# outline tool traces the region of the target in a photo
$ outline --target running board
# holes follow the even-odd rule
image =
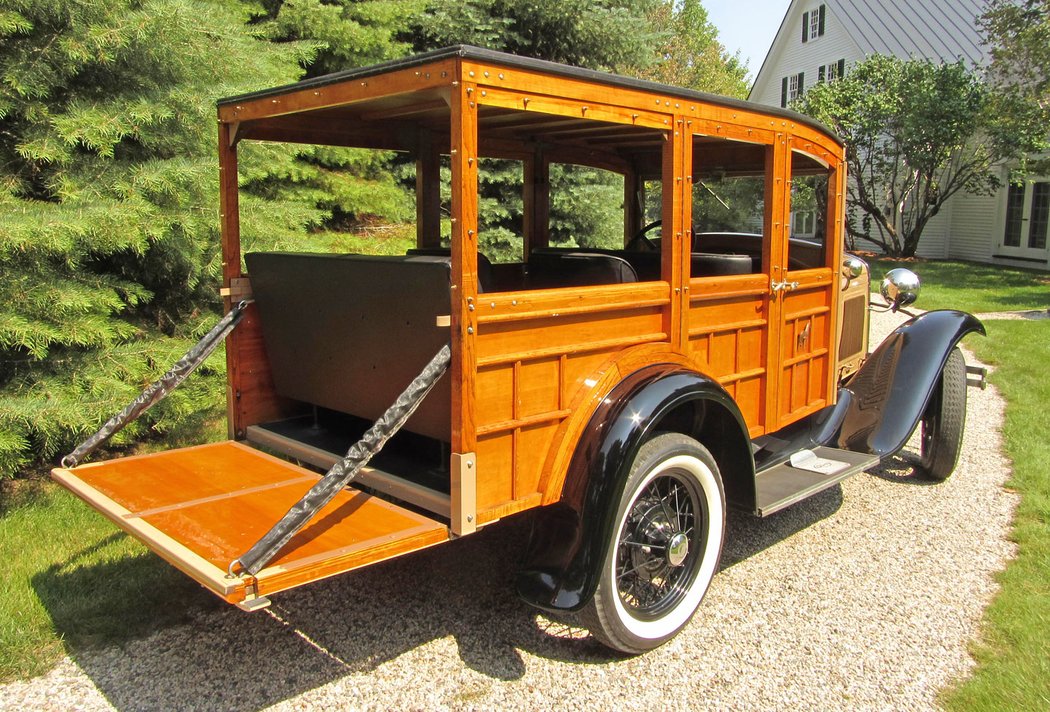
[[[765,517],[809,497],[877,464],[880,460],[879,456],[825,447],[817,447],[807,451],[801,451],[793,456],[798,466],[794,466],[789,461],[760,472],[756,477],[756,515]],[[801,462],[808,455],[816,456],[809,463]],[[824,472],[805,469],[807,465]]]

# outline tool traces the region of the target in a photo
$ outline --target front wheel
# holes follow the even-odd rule
[[[674,432],[656,436],[642,447],[634,461],[616,516],[613,534],[593,599],[580,613],[580,621],[605,645],[625,653],[638,653],[655,648],[678,633],[691,620],[717,569],[725,531],[725,498],[718,467],[708,450],[692,438]]]
[[[961,450],[965,423],[967,392],[965,359],[959,349],[954,347],[947,360],[941,374],[940,383],[924,413],[921,422],[921,457],[919,469],[929,478],[943,480],[950,476],[955,469]]]

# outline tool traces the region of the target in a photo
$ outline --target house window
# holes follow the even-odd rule
[[[1007,252],[1007,256],[1033,257],[1042,259],[1047,247],[1050,228],[1050,182],[1043,180],[1021,183],[1011,183],[1007,188],[1004,228],[1001,245]]]
[[[804,43],[823,35],[825,32],[825,5],[822,4],[810,11],[803,13],[802,20],[802,41]]]
[[[1035,249],[1045,249],[1047,242],[1048,224],[1050,224],[1050,182],[1038,182],[1033,185],[1033,193],[1028,241],[1028,247]]]
[[[821,65],[818,69],[818,82],[833,81],[844,76],[845,63],[845,59],[841,59],[836,62],[825,65]]]
[[[781,106],[786,107],[802,95],[804,90],[804,72],[787,76],[782,79],[782,87]]]
[[[1008,190],[1006,212],[1005,230],[1003,244],[1008,247],[1019,247],[1023,222],[1023,212],[1025,196],[1025,184],[1011,183]]]

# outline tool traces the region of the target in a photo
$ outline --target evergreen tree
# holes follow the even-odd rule
[[[295,80],[312,47],[301,43],[273,44],[267,38],[269,23],[252,24],[248,7],[236,0],[3,0],[0,4],[0,388],[0,474],[8,475],[33,458],[52,458],[115,411],[176,359],[216,315],[219,270],[215,98]],[[252,221],[253,198],[246,196],[245,233],[279,240],[322,218],[317,208],[301,196],[285,196],[271,205],[264,230]],[[163,431],[176,416],[215,414],[223,388],[198,377],[149,414],[146,425]],[[269,165],[290,165],[291,153],[272,148],[259,157]],[[213,358],[209,365],[215,382],[223,359]],[[260,170],[249,155],[245,161],[246,173]]]

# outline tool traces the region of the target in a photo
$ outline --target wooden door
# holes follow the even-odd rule
[[[775,386],[768,404],[771,429],[779,429],[817,411],[834,401],[835,339],[838,318],[835,302],[839,285],[837,265],[841,260],[842,171],[840,165],[827,160],[830,156],[811,144],[799,145],[793,137],[785,136],[774,149],[774,171],[775,179],[769,303],[771,325],[770,350],[770,369]],[[794,235],[793,226],[807,225],[806,235]]]

